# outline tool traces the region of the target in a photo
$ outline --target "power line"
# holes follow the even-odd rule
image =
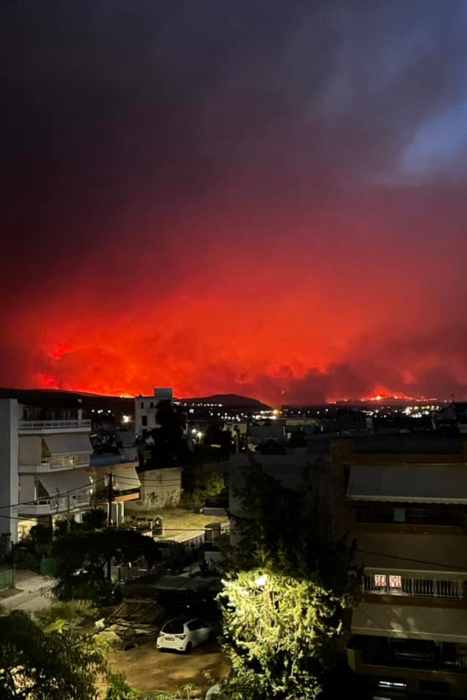
[[[416,559],[395,555],[379,552],[374,552],[366,550],[362,550],[356,547],[355,551],[365,554],[393,559],[415,563],[431,565],[431,566],[444,567],[450,569],[454,569],[462,571],[467,571],[467,567],[461,567],[451,564],[445,564],[445,563]],[[376,568],[371,566],[370,568]]]
[[[50,499],[55,498],[59,498],[67,495],[87,488],[91,489],[98,483],[105,481],[105,477],[102,478],[94,482],[89,481],[88,483],[78,487],[59,493],[54,494],[48,497],[38,498],[28,501],[14,504],[4,505],[0,506],[0,509],[9,508],[14,508],[19,507],[23,505],[32,505],[37,504],[37,501]]]

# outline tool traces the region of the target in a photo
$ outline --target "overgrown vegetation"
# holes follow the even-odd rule
[[[244,486],[238,493],[243,513],[234,519],[239,543],[228,558],[228,567],[219,601],[223,613],[224,631],[223,647],[232,664],[231,675],[223,687],[223,697],[235,700],[314,700],[325,692],[326,678],[339,662],[345,643],[345,622],[353,601],[355,581],[351,574],[352,553],[346,545],[345,521],[340,528],[336,528],[320,487],[322,470],[319,466],[304,472],[302,481],[296,489],[287,489],[253,462],[244,473]]]
[[[58,620],[45,626],[33,620],[24,611],[14,611],[7,615],[0,616],[0,697],[5,700],[94,700],[96,696],[96,683],[99,675],[105,672],[106,667],[104,655],[93,636],[77,632]]]
[[[111,560],[118,564],[133,562],[143,557],[149,569],[160,559],[160,552],[154,540],[133,530],[108,528],[104,530],[91,532],[82,531],[70,533],[57,539],[53,546],[53,554],[58,560],[57,579],[54,591],[59,600],[87,599],[99,604],[107,604],[115,601],[118,591],[117,587],[107,578],[107,568]]]

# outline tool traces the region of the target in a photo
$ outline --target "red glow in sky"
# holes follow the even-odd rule
[[[172,386],[179,397],[233,391],[275,404],[335,401],[344,398],[408,397],[467,398],[466,190],[465,85],[466,64],[464,14],[456,3],[376,4],[369,13],[367,3],[280,3],[240,0],[233,4],[207,0],[202,13],[195,3],[133,3],[64,3],[34,2],[26,14],[16,2],[3,7],[0,37],[9,73],[5,88],[3,163],[0,208],[5,243],[0,261],[0,385],[59,388],[128,395],[152,392],[153,386]]]

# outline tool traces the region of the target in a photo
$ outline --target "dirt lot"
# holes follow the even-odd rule
[[[152,518],[156,515],[162,516],[164,520],[164,525],[166,532],[165,536],[169,538],[183,533],[187,530],[198,530],[203,531],[207,524],[215,522],[228,522],[227,516],[209,516],[178,508],[166,508],[156,511],[138,511],[138,517],[143,518],[143,517]]]
[[[215,642],[204,645],[194,649],[190,655],[157,651],[154,640],[129,650],[113,650],[108,653],[109,662],[113,671],[124,672],[130,685],[141,691],[152,692],[164,691],[169,692],[176,692],[184,685],[189,683],[205,691],[216,681],[226,677],[229,671],[229,664],[220,652]],[[208,670],[214,681],[206,680],[203,674]]]

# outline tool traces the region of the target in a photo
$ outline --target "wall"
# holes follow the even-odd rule
[[[18,411],[18,401],[14,399],[1,399],[0,404],[0,506],[18,504]],[[17,542],[17,529],[16,511],[9,508],[2,508],[0,512],[0,533],[10,533],[12,541]]]
[[[170,468],[166,469],[159,469],[143,472],[139,474],[141,483],[140,495],[140,499],[134,501],[130,501],[125,504],[127,512],[135,512],[139,510],[155,510],[166,507],[174,507],[179,505],[181,494],[181,480],[182,468]]]

